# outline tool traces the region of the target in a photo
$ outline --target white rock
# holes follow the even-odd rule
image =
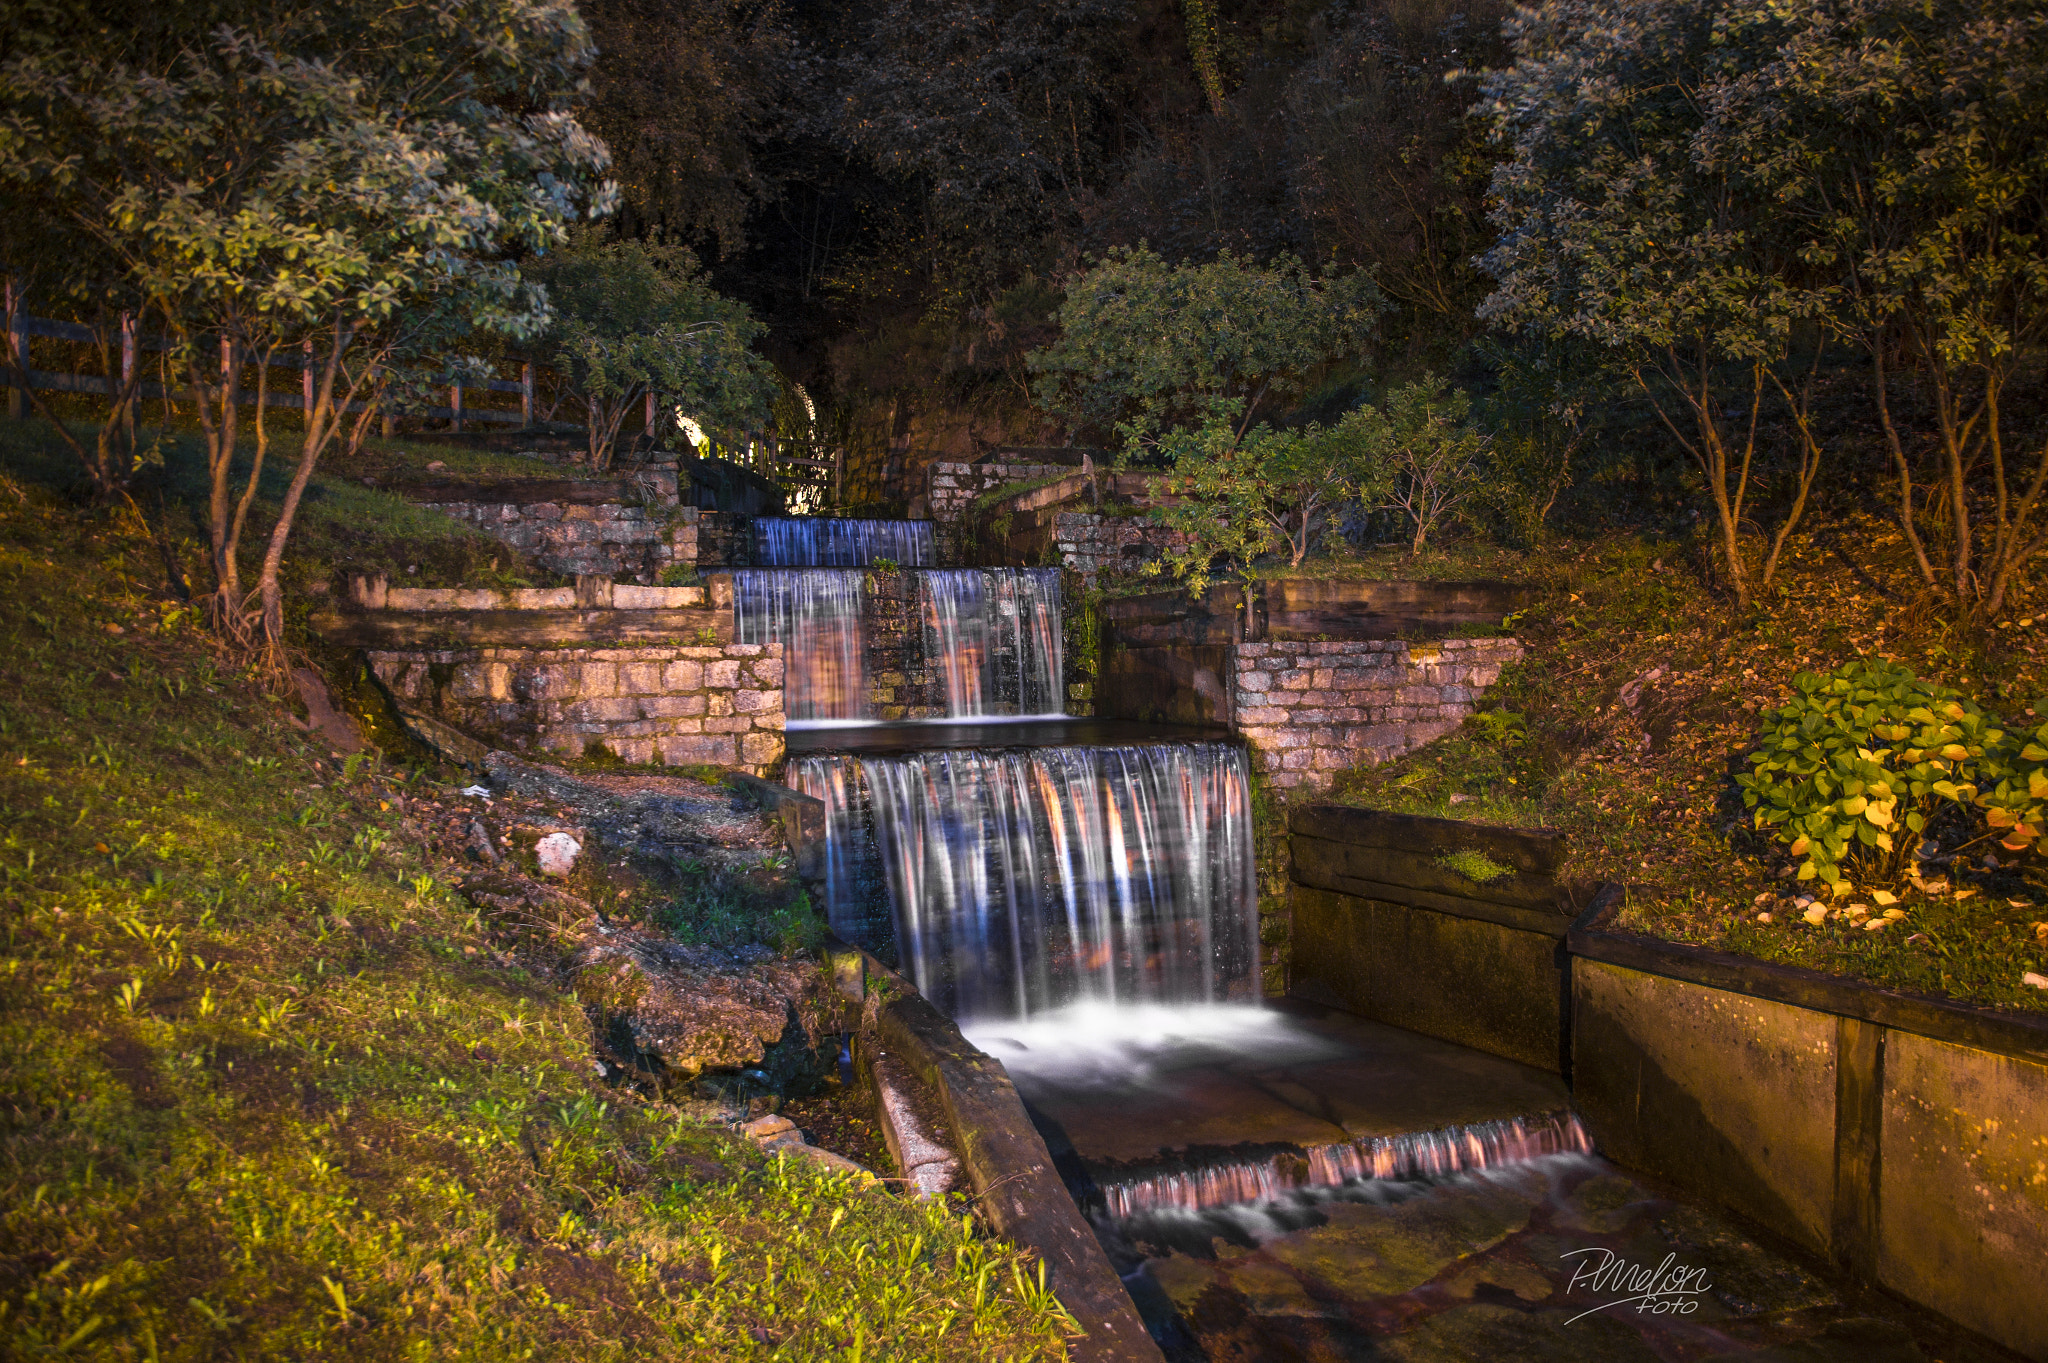
[[[2044,976],[2035,972],[2025,972],[2022,977],[2023,984],[2039,989],[2048,990],[2048,976]]]
[[[571,873],[582,848],[580,843],[567,833],[550,833],[541,838],[536,845],[540,870],[545,875],[565,877]]]

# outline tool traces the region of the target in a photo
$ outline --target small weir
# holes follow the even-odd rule
[[[793,567],[866,567],[884,559],[900,567],[925,567],[935,562],[935,543],[932,522],[843,518],[765,517],[754,520],[754,559],[758,565]]]
[[[1421,1180],[1505,1166],[1556,1154],[1593,1152],[1592,1141],[1575,1116],[1568,1113],[1535,1118],[1504,1119],[1434,1131],[1373,1137],[1253,1158],[1229,1159],[1120,1180],[1097,1178],[1107,1215],[1119,1220],[1161,1211],[1195,1212],[1236,1205],[1273,1203],[1306,1192],[1369,1180]]]

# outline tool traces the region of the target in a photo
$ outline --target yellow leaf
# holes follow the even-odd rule
[[[2017,816],[2006,810],[1996,807],[1989,807],[1986,812],[1986,820],[1989,825],[1995,828],[2011,827],[2018,822]]]
[[[1943,757],[1950,760],[1962,760],[1969,756],[1968,749],[1959,744],[1951,743],[1943,746],[1940,751]]]
[[[1789,851],[1793,856],[1804,856],[1810,846],[1810,839],[1803,836],[1791,844]]]
[[[1879,906],[1889,906],[1897,902],[1897,896],[1891,892],[1882,890],[1873,891],[1872,897]]]
[[[1887,853],[1895,850],[1891,835],[1887,832],[1877,835],[1875,844]]]
[[[2022,760],[2038,762],[2043,761],[2048,761],[2048,750],[2033,742],[2029,742],[2022,750],[2020,755]]]
[[[1891,822],[1891,803],[1870,805],[1861,812],[1867,822],[1878,828],[1888,827]]]
[[[1840,808],[1842,813],[1852,817],[1864,813],[1870,802],[1864,796],[1854,796],[1841,801]]]

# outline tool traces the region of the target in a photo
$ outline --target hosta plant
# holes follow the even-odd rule
[[[2031,849],[2048,855],[2048,790],[2048,722],[2028,733],[2014,737],[1986,759],[1982,779],[1990,788],[1978,798],[1988,824],[1999,837],[2001,848],[2017,854]]]
[[[1826,674],[1802,673],[1794,679],[1795,699],[1763,716],[1765,727],[1749,760],[1751,770],[1736,778],[1757,828],[1770,831],[1799,860],[1798,879],[1824,881],[1837,896],[1852,889],[1851,875],[1872,886],[1900,881],[1930,824],[1947,810],[1968,811],[1978,801],[1987,755],[1997,765],[2005,736],[1996,719],[1953,690],[1925,681],[1895,663],[1858,661]]]

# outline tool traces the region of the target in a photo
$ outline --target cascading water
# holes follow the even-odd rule
[[[1563,1113],[1542,1117],[1498,1120],[1433,1131],[1369,1137],[1256,1159],[1235,1159],[1099,1184],[1107,1213],[1116,1220],[1156,1211],[1198,1211],[1227,1206],[1276,1202],[1293,1194],[1368,1180],[1414,1180],[1505,1166],[1555,1154],[1590,1154],[1595,1147],[1575,1114]]]
[[[920,567],[930,564],[936,556],[932,522],[841,518],[762,517],[754,520],[755,562],[761,566],[828,567],[861,567],[886,559],[902,567]]]
[[[770,570],[753,569],[734,572],[735,640],[744,644],[784,644],[785,717],[792,724],[861,720],[868,716],[865,636],[862,627],[864,573],[860,570],[832,569]]]
[[[909,614],[894,631],[878,628],[866,570],[843,568],[757,568],[734,571],[735,639],[746,644],[783,643],[785,650],[785,715],[792,728],[873,720],[868,681],[882,674],[931,679],[929,705],[897,707],[920,718],[947,719],[1056,715],[1061,711],[1062,639],[1058,569],[915,570],[876,576]],[[912,525],[916,522],[874,522],[879,525]]]
[[[1059,570],[1053,569],[932,570],[921,575],[924,622],[933,639],[933,665],[944,679],[948,717],[965,718],[1002,714],[1040,716],[1061,714],[1062,636],[1060,625]]]
[[[1246,757],[1235,744],[1196,743],[1135,746],[939,751],[891,757],[807,756],[791,760],[784,779],[828,804],[828,860],[836,876],[830,897],[834,927],[850,935],[868,928],[856,872],[876,859],[894,907],[894,954],[921,992],[955,1017],[1021,1017],[1080,1000],[1132,1003],[1195,1003],[1257,995],[1256,903]]]

